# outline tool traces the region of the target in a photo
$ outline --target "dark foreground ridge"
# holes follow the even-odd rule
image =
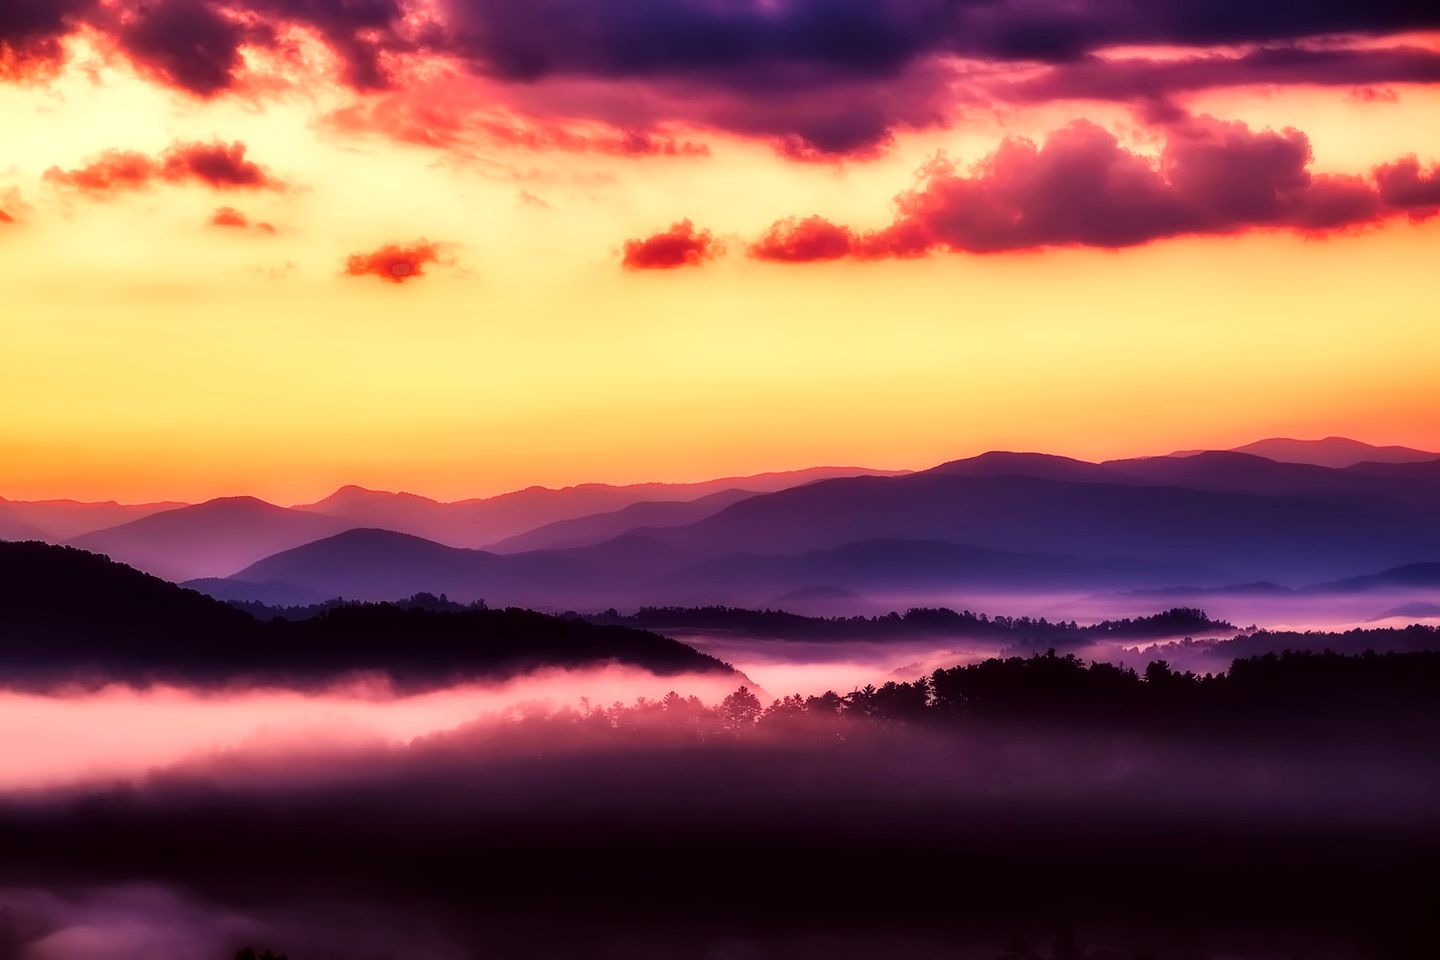
[[[622,626],[599,626],[516,609],[434,610],[423,605],[341,604],[305,621],[261,620],[244,611],[85,551],[33,542],[0,542],[0,670],[11,684],[42,684],[88,679],[181,680],[195,682],[257,681],[308,684],[358,672],[384,672],[403,685],[427,685],[481,677],[508,677],[539,667],[577,667],[616,662],[664,675],[692,672],[728,672],[730,667],[674,640]]]

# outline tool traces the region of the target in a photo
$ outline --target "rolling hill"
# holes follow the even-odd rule
[[[260,621],[227,604],[79,549],[32,543],[0,543],[0,668],[11,683],[45,684],[84,681],[167,679],[222,683],[248,679],[270,682],[324,682],[349,673],[383,671],[405,684],[430,685],[468,677],[503,677],[541,666],[573,667],[618,662],[661,674],[685,672],[730,672],[728,667],[680,643],[649,633],[617,626],[602,627],[521,610],[479,610],[443,612],[389,605],[345,605],[305,621]]]

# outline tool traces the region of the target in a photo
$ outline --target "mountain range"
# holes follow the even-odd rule
[[[68,539],[70,543],[226,599],[302,605],[329,598],[394,599],[423,591],[549,608],[658,603],[760,603],[797,592],[920,597],[966,591],[1144,590],[1180,584],[1205,589],[1258,580],[1296,587],[1440,559],[1440,455],[1331,438],[1321,441],[1265,440],[1242,449],[1094,462],[1037,453],[991,452],[911,473],[828,467],[688,484],[584,485],[557,490],[532,488],[492,498],[444,503],[419,496],[346,487],[319,502],[286,508],[243,496],[189,506],[149,505],[121,524]],[[37,506],[0,501],[0,538],[49,538],[36,521],[47,514]],[[1264,450],[1342,465],[1290,462],[1244,451]],[[121,508],[90,504],[96,518]]]

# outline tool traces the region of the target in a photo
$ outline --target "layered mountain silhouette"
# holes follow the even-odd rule
[[[223,598],[294,605],[336,597],[392,600],[422,591],[545,607],[666,602],[756,603],[798,591],[927,595],[959,590],[1142,590],[1181,585],[1200,590],[1259,582],[1292,589],[1440,559],[1440,460],[1408,448],[1382,448],[1333,437],[1323,441],[1262,441],[1247,447],[1340,462],[1355,456],[1368,458],[1339,467],[1276,460],[1252,452],[1210,451],[1094,463],[1038,453],[996,451],[904,475],[840,467],[681,484],[533,488],[486,499],[446,502],[349,486],[305,508],[285,508],[244,496],[160,511],[70,541]],[[0,537],[44,536],[12,504],[0,502]]]
[[[157,513],[121,525],[75,538],[70,545],[102,554],[146,572],[175,581],[227,575],[267,555],[338,532],[354,525],[345,519],[277,506],[252,497],[231,497]]]
[[[239,571],[230,582],[267,585],[265,592],[274,592],[280,585],[312,595],[367,600],[391,600],[420,592],[441,593],[465,602],[482,599],[506,604],[551,607],[584,602],[605,603],[609,597],[646,595],[664,573],[675,568],[679,558],[674,550],[654,540],[625,535],[593,546],[562,551],[534,551],[505,555],[483,550],[450,547],[410,535],[375,529],[357,529],[282,552]],[[216,587],[208,582],[195,582],[196,587],[212,593]],[[260,591],[241,599],[261,599]]]
[[[1348,593],[1406,589],[1431,589],[1440,590],[1440,562],[1410,564],[1385,570],[1378,573],[1353,577],[1316,585],[1309,588],[1309,592],[1333,592]]]
[[[452,546],[475,547],[485,546],[556,522],[620,510],[635,504],[653,501],[691,501],[734,490],[767,492],[834,477],[894,473],[858,467],[819,467],[800,470],[718,479],[693,483],[647,483],[622,486],[594,483],[555,489],[537,486],[487,498],[462,500],[447,503],[407,493],[387,493],[350,485],[315,503],[300,505],[295,509],[346,519],[350,527],[373,527],[409,533]]]
[[[0,539],[18,540],[30,537],[51,540],[64,540],[92,531],[114,526],[162,511],[186,506],[178,502],[164,502],[137,504],[122,504],[114,501],[88,502],[69,500],[13,501],[0,498]]]
[[[712,515],[730,504],[756,495],[755,491],[732,489],[711,494],[692,501],[642,501],[617,510],[558,521],[493,544],[488,548],[503,554],[542,549],[561,549],[593,545],[618,536],[638,527],[680,525],[696,521]]]
[[[822,586],[845,592],[916,591],[923,594],[956,589],[1014,590],[1099,589],[1130,583],[1152,584],[1171,583],[1207,575],[1195,565],[1040,554],[1022,554],[937,541],[872,540],[794,555],[735,554],[691,564],[684,552],[654,539],[634,535],[583,548],[502,555],[447,546],[389,531],[356,530],[277,554],[239,572],[232,580],[192,582],[194,587],[218,597],[266,602],[284,594],[381,600],[427,591],[460,599],[555,607],[678,601],[713,602],[760,598]]]
[[[1295,462],[1281,462],[1253,454],[1228,451],[1208,451],[1191,454],[1109,461],[1102,465],[1112,471],[1116,482],[1127,480],[1216,492],[1285,497],[1293,496],[1368,502],[1377,505],[1386,500],[1396,500],[1409,504],[1433,504],[1440,500],[1440,470],[1431,470],[1432,476],[1425,476],[1425,468],[1440,468],[1440,460],[1400,464],[1364,464],[1340,469]]]
[[[1440,460],[1440,454],[1402,446],[1376,446],[1340,436],[1332,436],[1317,440],[1305,440],[1290,438],[1268,438],[1233,448],[1233,452],[1252,454],[1281,462],[1299,463],[1338,468],[1347,467],[1366,462],[1387,463],[1399,463]],[[1204,451],[1192,450],[1178,452],[1179,457]]]
[[[381,671],[406,684],[445,683],[457,678],[506,676],[542,666],[578,666],[621,663],[663,674],[686,672],[731,672],[729,667],[676,641],[623,626],[600,626],[519,610],[472,610],[440,613],[420,605],[344,605],[304,621],[260,621],[232,606],[88,552],[36,542],[0,543],[0,668],[11,682],[178,678],[193,681],[225,681],[241,678],[292,682],[321,681],[357,671]]]
[[[1236,580],[1271,579],[1305,582],[1428,559],[1440,553],[1440,517],[1430,505],[1410,506],[1391,500],[1378,504],[1312,496],[1225,492],[1116,479],[1110,482],[1064,481],[1022,474],[969,475],[951,466],[901,477],[837,479],[742,501],[692,525],[635,531],[668,544],[698,561],[733,553],[794,554],[865,540],[939,540],[1000,550],[1097,557],[1132,557],[1149,561],[1199,565]]]

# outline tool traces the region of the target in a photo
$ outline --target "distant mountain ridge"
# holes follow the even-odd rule
[[[269,557],[226,580],[195,582],[196,588],[226,598],[265,602],[263,597],[291,590],[298,595],[384,600],[431,592],[467,602],[473,600],[554,607],[619,605],[684,599],[691,602],[753,597],[818,587],[854,592],[912,589],[931,591],[943,588],[1088,589],[1123,583],[1167,584],[1205,573],[1193,565],[1008,552],[937,541],[870,540],[797,555],[733,555],[692,563],[685,552],[637,533],[585,548],[505,554],[451,547],[388,531],[353,530]]]
[[[687,483],[644,483],[629,485],[589,483],[560,488],[534,486],[490,497],[444,502],[408,493],[391,493],[350,485],[315,503],[297,505],[294,509],[346,518],[352,526],[399,530],[454,547],[484,547],[557,522],[614,511],[651,501],[691,501],[737,489],[762,493],[841,476],[890,475],[901,472],[846,466],[827,466]]]
[[[0,539],[14,540],[31,538],[53,540],[65,540],[93,531],[114,526],[162,511],[187,506],[179,502],[159,502],[135,504],[122,504],[114,501],[86,502],[71,500],[11,501],[0,497]]]
[[[1231,452],[1252,454],[1279,462],[1300,463],[1336,468],[1350,467],[1362,463],[1403,463],[1440,460],[1440,454],[1397,445],[1378,446],[1339,436],[1330,436],[1315,441],[1281,437],[1268,438],[1232,448]],[[1191,450],[1177,452],[1171,456],[1186,456],[1206,451]]]
[[[173,581],[226,576],[264,556],[338,532],[352,525],[343,519],[282,507],[251,497],[229,497],[161,512],[73,539],[69,544],[103,555]]]
[[[417,495],[344,487],[315,504],[289,508],[242,496],[160,511],[70,540],[148,571],[238,600],[405,597],[424,590],[553,608],[581,603],[680,602],[754,603],[799,591],[827,591],[832,595],[989,589],[1151,589],[1179,584],[1204,589],[1260,580],[1297,588],[1440,558],[1440,460],[1418,460],[1424,452],[1331,438],[1324,441],[1257,441],[1333,457],[1393,457],[1394,463],[1368,459],[1342,468],[1284,461],[1234,450],[1092,462],[1034,452],[994,451],[907,473],[830,467],[692,484],[584,485],[562,489],[532,488],[488,498],[445,503]],[[0,502],[0,538],[44,537],[4,502]]]

